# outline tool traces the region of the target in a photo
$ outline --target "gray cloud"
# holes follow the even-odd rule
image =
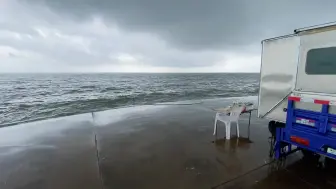
[[[2,0],[0,5],[0,71],[26,71],[101,71],[138,70],[144,71],[148,69],[157,70],[226,71],[259,71],[260,40],[270,37],[290,33],[296,28],[335,20],[336,13],[333,9],[336,4],[333,0],[326,0],[322,2],[311,0],[299,0],[295,1],[285,0],[280,1],[258,0],[214,0],[208,1],[196,0],[84,0]]]
[[[296,28],[335,20],[336,16],[334,9],[336,6],[336,2],[332,0],[317,1],[313,0],[298,0],[294,1],[290,0],[275,1],[263,0],[234,0],[230,1],[216,0],[207,1],[201,0],[124,0],[60,0],[56,1],[52,0],[27,0],[27,2],[33,2],[37,4],[43,4],[49,7],[53,10],[68,16],[68,18],[78,20],[84,20],[88,19],[93,15],[100,15],[111,22],[115,22],[121,27],[129,31],[134,31],[149,32],[158,35],[176,47],[180,47],[188,49],[230,48],[234,47],[258,42],[263,38],[287,33],[292,31]]]

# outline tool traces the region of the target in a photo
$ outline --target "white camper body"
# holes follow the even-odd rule
[[[317,27],[307,28],[300,30],[296,30],[294,34],[270,39],[262,40],[262,59],[260,85],[258,112],[258,117],[282,122],[286,122],[286,116],[287,100],[288,96],[297,96],[301,98],[301,102],[294,104],[297,108],[317,111],[321,110],[322,104],[306,103],[315,99],[326,100],[330,101],[331,105],[336,104],[336,25],[326,25]],[[336,106],[330,106],[329,112],[336,115]]]

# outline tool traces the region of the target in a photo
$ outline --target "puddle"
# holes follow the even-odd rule
[[[210,142],[214,143],[217,148],[223,148],[228,150],[245,149],[245,150],[249,149],[251,145],[253,142],[248,138],[232,136],[230,140],[222,139],[218,139]]]

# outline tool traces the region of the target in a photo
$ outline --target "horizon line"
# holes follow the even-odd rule
[[[218,73],[229,74],[244,74],[251,73],[260,74],[260,72],[0,72],[0,74],[214,74]]]

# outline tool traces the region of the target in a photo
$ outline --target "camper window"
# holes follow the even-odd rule
[[[332,75],[336,74],[336,47],[330,47],[326,48],[322,48],[314,49],[309,50],[307,54],[305,72],[309,75]]]

